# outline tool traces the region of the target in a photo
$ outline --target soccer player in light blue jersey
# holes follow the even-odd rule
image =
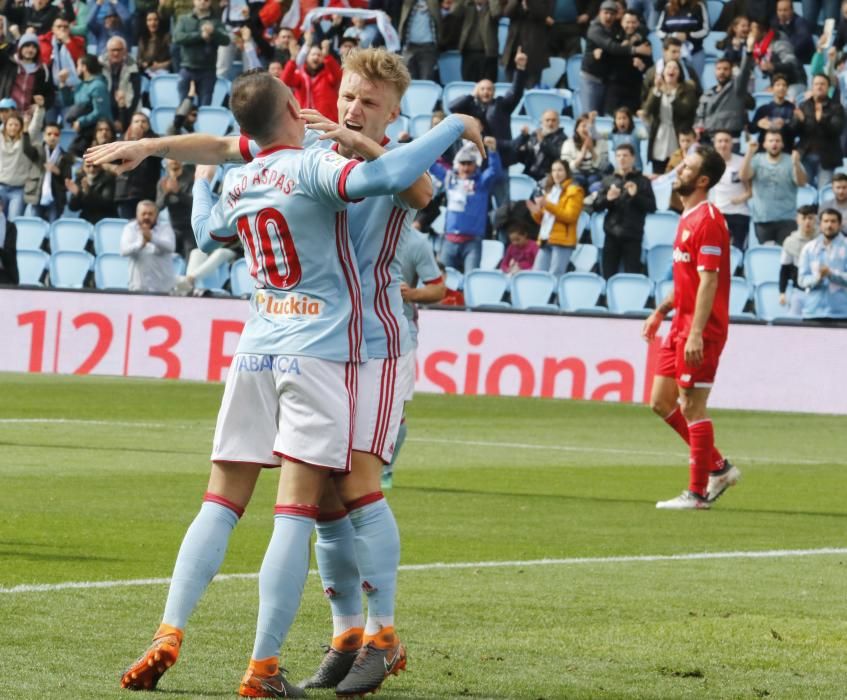
[[[349,473],[358,366],[368,353],[362,335],[359,282],[354,251],[346,229],[346,203],[350,200],[405,191],[452,142],[463,135],[482,145],[477,123],[468,117],[455,116],[407,148],[361,164],[331,151],[301,148],[305,131],[298,106],[287,87],[264,72],[250,72],[239,77],[233,85],[231,105],[241,129],[253,135],[261,149],[252,163],[227,173],[220,201],[213,207],[208,181],[212,170],[199,168],[192,221],[200,247],[206,251],[237,236],[243,239],[257,287],[251,300],[251,312],[228,378],[214,439],[212,472],[205,502],[181,545],[161,627],[148,651],[123,675],[122,686],[149,690],[177,657],[186,620],[221,563],[233,526],[249,500],[262,466],[285,465],[280,475],[274,530],[260,573],[260,607],[252,659],[239,693],[248,697],[301,697],[303,691],[289,683],[278,666],[278,652],[298,607],[308,567],[309,542],[328,475]],[[384,534],[376,532],[376,546],[365,536],[356,537],[356,557],[370,556]],[[120,151],[107,159],[124,158],[123,168],[133,167],[146,153]],[[349,502],[348,479],[337,479],[341,499]],[[163,142],[173,157],[181,158],[178,144]],[[395,657],[402,651],[398,641],[391,651]]]

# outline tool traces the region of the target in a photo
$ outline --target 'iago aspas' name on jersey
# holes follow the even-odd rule
[[[286,195],[291,194],[297,183],[285,173],[269,168],[262,168],[261,171],[256,172],[253,177],[251,182],[246,174],[242,175],[241,179],[231,185],[232,189],[228,191],[226,199],[228,207],[231,209],[238,203],[243,193],[247,190],[249,186],[268,185],[273,188]]]

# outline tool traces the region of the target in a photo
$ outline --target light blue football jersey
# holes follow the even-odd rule
[[[400,271],[401,281],[410,287],[415,288],[422,282],[426,284],[435,284],[442,280],[441,272],[437,264],[430,240],[428,236],[414,229],[410,229],[401,239],[397,253],[397,259],[400,264]],[[418,309],[416,303],[403,303],[403,312],[408,325],[413,347],[418,347]]]
[[[368,356],[362,335],[362,297],[355,252],[348,232],[346,186],[347,174],[357,164],[329,150],[314,148],[280,148],[258,152],[250,163],[227,171],[220,199],[211,210],[207,224],[203,227],[215,241],[242,239],[248,267],[258,286],[250,301],[251,312],[238,345],[238,353],[306,355],[334,361],[364,361]],[[200,196],[205,197],[209,183],[195,184],[195,208]]]

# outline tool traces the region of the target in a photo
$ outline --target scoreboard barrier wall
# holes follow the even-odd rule
[[[0,371],[15,372],[110,375],[217,381],[224,380],[249,308],[243,299],[214,299],[3,288],[0,295]],[[433,309],[420,311],[416,391],[426,392],[636,402],[647,402],[660,341],[648,345],[640,338],[641,320],[557,315],[475,312]],[[840,328],[733,324],[709,405],[724,408],[847,414],[847,330]],[[659,333],[663,336],[671,325],[666,321]]]

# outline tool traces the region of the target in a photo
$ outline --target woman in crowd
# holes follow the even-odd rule
[[[0,144],[0,203],[8,219],[13,220],[24,212],[24,187],[32,164],[38,160],[38,154],[31,142],[41,140],[40,131],[44,113],[42,106],[37,105],[26,132],[24,130],[24,122],[20,114],[14,112],[7,115],[2,126],[2,137]]]
[[[734,18],[727,31],[727,36],[716,44],[716,48],[723,52],[723,57],[731,61],[734,66],[740,65],[750,30],[750,20],[745,16],[739,16]]]
[[[674,60],[670,60],[665,63],[661,73],[657,72],[653,88],[649,93],[642,108],[645,120],[650,123],[648,150],[653,166],[653,173],[664,173],[669,157],[679,148],[676,135],[678,131],[691,129],[694,123],[698,101],[696,89],[692,82],[682,80],[682,72],[680,64]]]
[[[540,224],[538,240],[540,248],[532,269],[548,272],[559,277],[565,273],[578,240],[578,221],[583,208],[584,190],[578,185],[574,183],[569,166],[561,160],[557,160],[552,165],[543,185],[544,195],[534,201],[528,200],[527,205],[535,221]]]
[[[171,71],[171,38],[164,25],[158,13],[150,10],[146,15],[146,22],[139,35],[137,60],[140,68],[150,77]]]
[[[593,132],[593,124],[596,113],[582,114],[576,121],[573,137],[568,139],[562,147],[561,160],[567,163],[575,183],[581,186],[586,192],[596,192],[601,186],[602,180],[609,169],[609,157],[608,140],[602,137],[597,137]]]
[[[161,171],[161,158],[150,157],[144,160],[137,168],[117,175],[115,186],[115,199],[118,209],[118,214],[121,218],[134,219],[138,203],[143,200],[156,201],[157,187]],[[150,123],[146,115],[139,111],[132,115],[130,124],[124,135],[124,140],[130,141],[139,140],[143,138],[155,138],[156,134],[151,130]],[[107,164],[106,169],[111,169]]]

